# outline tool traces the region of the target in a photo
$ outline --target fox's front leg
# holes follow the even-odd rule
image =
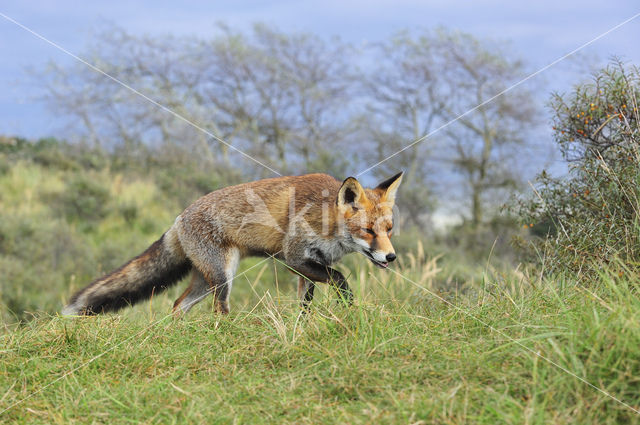
[[[316,262],[310,261],[301,264],[289,265],[306,278],[300,277],[299,284],[299,297],[300,295],[300,286],[303,281],[310,281],[311,285],[311,290],[307,289],[302,300],[303,306],[307,306],[311,301],[313,297],[313,282],[323,282],[332,285],[336,290],[340,298],[350,305],[353,303],[353,294],[348,285],[346,278],[338,271],[328,266],[324,266]]]

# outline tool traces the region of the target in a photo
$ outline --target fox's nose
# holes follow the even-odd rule
[[[396,255],[393,253],[389,253],[391,254],[387,254],[386,257],[387,262],[392,262],[396,259]]]

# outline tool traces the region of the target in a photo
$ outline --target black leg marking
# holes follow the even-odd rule
[[[349,305],[353,304],[353,294],[348,285],[346,278],[338,271],[330,267],[313,262],[308,262],[298,265],[290,265],[307,279],[300,278],[299,285],[299,295],[303,303],[303,307],[309,304],[313,297],[313,282],[324,282],[333,286],[341,300]],[[311,285],[303,294],[300,288],[302,279],[310,281]]]

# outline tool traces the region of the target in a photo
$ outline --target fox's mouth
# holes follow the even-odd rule
[[[383,262],[376,260],[373,256],[369,251],[365,250],[364,252],[369,260],[373,263],[378,267],[382,269],[386,269],[388,266],[388,262],[385,261]]]

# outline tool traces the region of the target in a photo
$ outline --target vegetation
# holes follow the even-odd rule
[[[56,312],[71,292],[141,252],[164,232],[187,204],[208,191],[234,182],[232,174],[219,175],[201,172],[195,167],[190,168],[175,159],[168,168],[165,160],[149,153],[135,163],[121,164],[119,155],[48,139],[32,143],[25,140],[5,138],[0,145],[0,162],[3,166],[0,172],[0,268],[3,272],[0,290],[0,317],[5,324],[28,318],[30,312],[41,311]]]
[[[640,423],[640,415],[560,369],[564,368],[635,408],[640,408],[640,320],[639,279],[605,272],[586,289],[567,278],[543,280],[514,273],[508,276],[487,273],[484,286],[464,295],[434,289],[434,278],[438,273],[435,262],[406,252],[396,271],[411,280],[406,280],[393,272],[376,270],[367,262],[358,262],[350,278],[356,290],[356,304],[350,309],[343,308],[326,289],[309,315],[302,318],[290,284],[264,292],[266,278],[259,275],[253,280],[239,276],[232,299],[234,311],[224,319],[214,314],[211,303],[201,303],[185,321],[166,317],[173,299],[165,294],[121,314],[77,320],[41,315],[19,330],[1,336],[0,384],[5,423],[109,423],[126,421],[150,423],[596,423]],[[261,295],[258,304],[247,296],[249,287]],[[14,408],[10,405],[31,396]],[[256,267],[266,271],[269,263]],[[443,297],[455,306],[438,300]]]
[[[555,139],[572,170],[564,179],[541,173],[533,196],[520,198],[512,208],[523,220],[518,240],[529,249],[529,261],[521,264],[504,240],[515,231],[513,217],[497,215],[488,205],[519,184],[517,151],[525,144],[524,129],[535,120],[526,91],[479,108],[444,131],[441,164],[447,164],[469,200],[461,225],[421,239],[438,191],[431,191],[430,149],[399,154],[396,165],[408,167],[403,225],[393,241],[401,254],[391,270],[378,270],[361,257],[351,256],[340,267],[356,291],[356,304],[349,309],[337,301],[329,288],[323,287],[307,315],[301,313],[294,296],[295,276],[275,260],[246,259],[235,280],[231,316],[218,317],[209,301],[200,304],[182,321],[167,315],[183,284],[121,313],[81,319],[62,318],[56,314],[72,292],[137,254],[162,234],[186,205],[205,192],[266,174],[259,166],[241,167],[232,150],[211,150],[211,140],[176,118],[165,119],[155,107],[135,102],[130,93],[96,75],[52,66],[45,78],[50,104],[80,122],[81,143],[0,137],[0,421],[12,423],[482,423],[640,423],[640,279],[638,275],[639,71],[615,62],[570,94],[553,97]],[[521,63],[464,34],[443,31],[415,37],[405,34],[375,48],[378,55],[394,57],[355,85],[349,77],[355,65],[344,61],[351,47],[305,35],[287,35],[259,25],[250,36],[223,27],[214,40],[135,38],[116,28],[96,40],[95,58],[105,70],[130,81],[207,131],[223,136],[258,159],[289,173],[320,170],[342,175],[347,167],[381,159],[395,142],[422,135],[475,104],[481,104],[519,75]],[[357,140],[365,135],[372,145]]]
[[[207,168],[199,169],[196,164],[189,165],[182,157],[172,158],[162,149],[143,151],[125,162],[119,153],[112,153],[52,139],[44,139],[33,143],[23,139],[5,138],[0,145],[0,163],[4,164],[0,177],[0,267],[3,271],[0,293],[0,318],[6,323],[29,320],[34,312],[57,313],[71,293],[101,275],[114,269],[141,252],[168,229],[177,215],[198,197],[215,189],[239,182],[241,177],[224,168],[212,171]],[[459,239],[465,239],[465,230],[452,236],[442,237],[429,241],[427,256],[434,257],[447,252],[447,257],[440,262],[444,272],[437,277],[437,285],[441,288],[474,286],[481,279],[485,260],[482,256],[494,241],[489,237],[483,246],[462,246]],[[420,239],[409,228],[399,230],[394,238],[397,250],[406,251],[412,250]],[[496,251],[496,257],[502,257],[509,248],[502,241]],[[272,283],[275,278],[270,267],[263,279]],[[463,260],[471,254],[478,264]],[[295,277],[286,273],[291,285]],[[251,265],[256,260],[247,260],[244,266]]]
[[[573,272],[557,273],[544,277],[536,270],[496,267],[494,261],[474,270],[463,270],[457,258],[440,258],[424,250],[411,234],[400,234],[399,243],[405,247],[395,270],[380,271],[361,258],[350,258],[342,268],[356,291],[356,305],[348,310],[324,286],[310,314],[302,317],[294,295],[295,277],[270,260],[244,263],[236,280],[230,317],[217,317],[210,302],[198,305],[185,320],[175,320],[167,315],[180,287],[118,314],[75,320],[54,315],[73,289],[144,248],[163,231],[180,209],[179,201],[157,188],[169,172],[162,168],[144,172],[118,170],[116,157],[51,140],[31,144],[18,139],[3,151],[6,166],[0,179],[3,207],[2,268],[12,274],[2,285],[5,330],[0,336],[0,390],[3,421],[14,423],[108,423],[126,420],[139,422],[364,423],[446,423],[639,423],[640,416],[631,409],[640,409],[640,326],[640,281],[624,262],[610,262],[586,286]],[[63,198],[75,208],[60,208],[59,199],[73,195],[67,188],[73,187],[85,202]],[[570,372],[622,401],[626,406],[566,372]],[[186,181],[184,187],[196,193],[199,189]],[[19,326],[11,322],[30,317]]]
[[[542,238],[537,241],[537,252],[548,260],[549,267],[557,271],[592,272],[618,258],[636,269],[640,261],[639,241],[640,185],[640,114],[638,106],[640,95],[640,70],[635,67],[628,67],[619,62],[615,62],[595,75],[591,83],[579,85],[570,96],[555,95],[551,103],[554,113],[555,139],[570,167],[569,176],[557,179],[544,172],[538,177],[535,196],[520,204],[520,213]]]

